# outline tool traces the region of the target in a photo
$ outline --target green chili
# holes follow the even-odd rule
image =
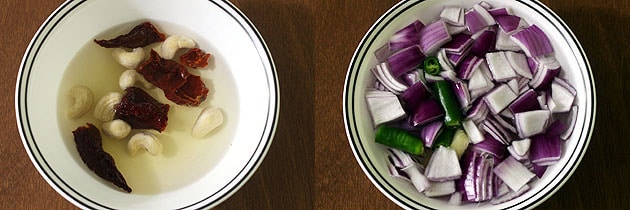
[[[446,126],[451,127],[455,127],[460,126],[463,118],[463,115],[461,111],[457,100],[454,94],[452,87],[449,82],[444,80],[445,81],[438,81],[435,83],[435,87],[438,98],[445,112],[445,116],[444,121]]]
[[[441,69],[441,67],[437,58],[438,57],[432,56],[428,56],[430,57],[426,57],[423,63],[423,68],[426,73],[432,75],[437,75],[440,73]]]
[[[433,149],[436,149],[440,147],[438,146],[449,147],[450,147],[454,137],[455,133],[457,129],[456,128],[448,127],[444,127],[442,131],[440,133],[436,138],[433,144]]]
[[[376,142],[384,145],[390,147],[404,151],[414,155],[422,155],[424,152],[424,146],[422,141],[417,137],[413,135],[402,129],[392,127],[384,125],[380,125],[377,129],[375,137]]]

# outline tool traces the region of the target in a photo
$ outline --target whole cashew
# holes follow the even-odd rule
[[[143,61],[145,57],[145,53],[143,49],[141,48],[136,48],[129,52],[121,48],[117,48],[112,51],[112,54],[116,61],[123,66],[129,69],[134,69]]]
[[[104,122],[101,126],[104,134],[110,137],[117,139],[122,139],[126,137],[131,131],[131,129],[132,129],[130,125],[124,121],[120,119],[115,119],[115,120]]]
[[[145,88],[146,89],[150,89],[154,87],[151,83],[147,81],[144,77],[135,70],[133,69],[128,69],[122,73],[119,79],[119,85],[122,90],[124,90],[127,88],[139,85]]]
[[[175,56],[176,51],[182,48],[191,48],[195,47],[196,43],[190,38],[186,36],[180,35],[171,35],[162,43],[160,53],[161,57],[167,59],[173,59],[174,55]]]
[[[105,94],[97,103],[94,108],[94,114],[93,112],[94,117],[104,122],[110,121],[113,120],[115,113],[115,105],[121,102],[123,96],[121,93],[115,92],[112,92]]]
[[[82,116],[89,111],[93,103],[93,95],[92,91],[88,88],[84,86],[79,85],[71,88],[70,91],[70,95],[73,97],[74,101],[73,105],[68,109],[67,117],[71,119],[77,118]]]
[[[131,156],[135,156],[138,151],[143,148],[150,154],[154,156],[158,155],[158,154],[162,153],[163,147],[154,134],[147,132],[142,132],[136,134],[132,136],[128,142],[127,146],[128,151]]]
[[[201,138],[209,133],[213,130],[221,125],[224,121],[222,112],[219,108],[211,107],[207,107],[202,110],[195,123],[192,129],[191,136],[198,139]]]

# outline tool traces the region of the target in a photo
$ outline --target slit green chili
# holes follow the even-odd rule
[[[434,56],[429,56],[428,58],[427,56],[423,62],[423,68],[426,73],[432,75],[438,75],[441,70],[441,65],[440,67],[439,60]]]
[[[438,98],[445,112],[444,122],[446,126],[451,127],[457,127],[461,126],[461,124],[463,117],[459,104],[454,94],[452,87],[447,80],[442,81],[437,81],[435,84],[435,93],[437,93]]]
[[[391,127],[386,125],[380,125],[377,129],[375,137],[376,142],[384,145],[390,147],[404,151],[414,155],[422,155],[424,152],[424,146],[422,141],[417,137],[400,128]]]

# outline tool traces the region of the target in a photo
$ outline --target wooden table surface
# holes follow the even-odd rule
[[[330,1],[318,0],[232,0],[252,21],[265,39],[275,60],[281,89],[281,110],[274,141],[264,161],[249,181],[237,193],[216,208],[218,209],[399,209],[396,205],[379,192],[362,172],[351,151],[345,133],[342,115],[342,95],[344,79],[351,56],[363,35],[377,18],[398,1],[391,0],[370,1],[360,0]],[[630,1],[605,0],[593,1],[565,0],[541,0],[566,22],[583,45],[592,67],[597,89],[597,117],[594,134],[584,159],[574,174],[559,191],[536,209],[627,209],[630,205],[630,168],[627,162],[630,157],[630,138],[621,130],[630,128],[629,96],[630,84],[630,47],[628,35],[630,31]],[[0,115],[5,121],[0,124],[0,209],[76,209],[52,189],[37,172],[26,153],[17,130],[14,107],[15,82],[22,56],[30,40],[40,25],[63,0],[2,0],[0,4],[0,82],[1,92]]]

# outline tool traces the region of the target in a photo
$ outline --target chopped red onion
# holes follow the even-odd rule
[[[515,30],[519,29],[520,24],[521,22],[521,18],[517,16],[513,15],[505,15],[503,16],[499,16],[495,17],[495,19],[499,27],[503,32],[508,33],[514,32]]]
[[[511,145],[507,148],[510,153],[514,158],[518,160],[522,160],[526,158],[528,158],[529,150],[531,143],[531,141],[528,137],[524,139],[512,141]]]
[[[481,17],[477,11],[473,9],[474,10],[470,10],[465,13],[465,23],[468,29],[471,33],[475,33],[481,30],[487,26],[484,19]]]
[[[389,40],[389,51],[396,51],[415,45],[419,43],[418,30],[423,28],[424,24],[418,20],[417,20],[403,28],[392,35]]]
[[[511,36],[514,41],[521,47],[528,57],[536,57],[549,54],[553,52],[553,48],[548,38],[544,32],[536,25],[531,25],[516,33]]]
[[[419,45],[414,45],[403,49],[393,54],[386,59],[386,61],[389,65],[390,70],[392,75],[397,78],[414,69],[422,62],[425,57],[425,54],[423,54]]]
[[[480,33],[478,37],[477,36],[471,46],[471,54],[479,57],[483,57],[490,51],[494,50],[497,36],[495,31],[491,30],[484,30],[484,31]]]
[[[533,77],[530,70],[528,65],[526,56],[524,54],[515,52],[507,51],[505,51],[505,56],[510,65],[515,72],[520,75],[529,79],[532,79]]]
[[[420,132],[420,136],[423,141],[424,145],[424,146],[429,148],[433,147],[433,143],[437,136],[441,133],[444,123],[441,121],[435,121],[423,126],[423,127]]]
[[[453,65],[448,58],[445,49],[441,49],[437,54],[437,56],[436,56],[440,65],[441,66],[443,71],[439,74],[446,71],[447,72],[449,71],[454,73],[454,67]],[[456,77],[456,74],[455,76],[452,77]],[[446,76],[445,78],[447,78]]]
[[[499,16],[511,15],[512,13],[510,9],[508,8],[495,8],[493,9],[489,9],[488,11],[495,19]]]
[[[508,81],[517,77],[516,72],[512,68],[504,52],[502,50],[497,52],[489,53],[485,54],[487,63],[493,78],[496,81],[503,82]]]
[[[556,106],[550,109],[553,113],[564,112],[568,112],[573,104],[575,98],[576,90],[572,87],[565,81],[559,78],[555,78],[551,85],[551,98]]]
[[[471,102],[470,93],[466,82],[460,80],[454,82],[454,87],[453,85],[454,92],[458,100],[461,107],[467,107],[469,106]]]
[[[399,81],[393,76],[391,74],[388,67],[385,63],[381,63],[383,64],[377,65],[373,70],[372,68],[372,72],[379,81],[389,90],[395,94],[398,95],[407,89],[407,86]]]
[[[517,191],[528,183],[535,175],[531,172],[517,160],[510,156],[497,165],[493,170],[494,174],[497,176],[514,191]]]
[[[404,108],[409,111],[413,111],[418,107],[421,102],[430,97],[431,97],[431,93],[425,83],[421,81],[418,82],[411,86],[400,95],[400,99],[404,104]]]
[[[488,109],[486,103],[483,102],[483,100],[476,100],[468,111],[466,116],[466,120],[471,120],[478,124],[485,119],[488,113]]]
[[[517,96],[506,84],[502,84],[490,92],[483,98],[490,111],[494,114],[498,114],[517,98]]]
[[[444,111],[440,103],[436,99],[432,98],[428,98],[421,102],[416,109],[413,115],[411,124],[416,127],[420,126],[440,118],[444,116]]]
[[[413,71],[406,73],[402,78],[405,83],[409,86],[411,86],[420,81],[421,72],[419,71]]]
[[[440,146],[433,153],[426,167],[425,172],[425,176],[431,181],[436,181],[441,182],[445,181],[454,180],[460,178],[462,174],[462,170],[461,170],[456,152],[452,149],[446,147]]]
[[[481,63],[485,61],[485,59],[472,55],[466,57],[456,69],[457,73],[457,77],[467,80],[472,76],[473,72]]]
[[[521,47],[517,44],[511,39],[511,35],[501,30],[498,30],[496,40],[495,49],[498,50],[518,51],[521,51]]]
[[[479,202],[489,200],[494,196],[494,175],[492,171],[494,164],[494,158],[493,158],[486,154],[470,150],[468,150],[464,155],[462,162],[462,170],[465,174],[458,182],[458,184],[462,190],[464,200],[474,202]]]
[[[452,193],[449,199],[448,203],[452,205],[458,206],[461,205],[462,198],[462,194],[459,192],[456,192]]]
[[[439,20],[427,25],[419,31],[420,42],[420,46],[423,52],[428,55],[433,54],[441,46],[451,40],[451,36],[449,33],[445,21]]]
[[[397,97],[393,93],[386,91],[371,90],[366,92],[366,98],[367,106],[372,117],[373,122],[375,127],[383,123],[392,121],[403,118],[406,116],[405,112],[402,107]]]
[[[482,132],[478,128],[474,121],[470,120],[465,120],[464,122],[463,120],[462,126],[467,134],[471,142],[471,143],[476,144],[484,140],[484,137]]]
[[[561,155],[561,150],[562,144],[561,146],[562,141],[559,136],[551,137],[547,137],[544,135],[536,135],[531,138],[530,154],[530,158],[532,162],[536,165],[545,166],[551,165],[555,163],[560,159]]]
[[[496,24],[494,17],[488,12],[486,8],[479,4],[475,4],[474,6],[473,4],[473,9],[478,12],[479,16],[483,19],[486,25],[487,26]],[[484,3],[483,1],[482,3]]]
[[[515,122],[518,132],[519,137],[524,138],[530,137],[544,132],[548,126],[548,122],[551,117],[551,113],[547,110],[537,110],[535,111],[529,111],[525,112],[515,113]]]
[[[464,21],[464,9],[459,7],[454,7],[448,6],[444,8],[443,9],[440,14],[440,18],[446,22],[453,25],[458,26],[463,26],[465,22]]]
[[[515,191],[511,191],[506,194],[505,195],[496,197],[491,200],[490,203],[495,205],[503,203],[511,200],[523,194],[529,190],[530,189],[529,185],[525,184],[520,189]]]
[[[529,89],[529,90],[522,94],[508,106],[508,109],[513,113],[517,113],[536,110],[540,110],[541,108],[538,100],[538,96],[534,90],[533,89]]]
[[[473,41],[473,39],[471,39],[471,35],[463,33],[460,33],[453,36],[452,35],[452,40],[447,43],[443,46],[441,47],[444,49],[448,52],[457,53],[461,53],[472,45]]]
[[[570,137],[573,132],[577,118],[578,106],[572,106],[571,110],[569,112],[567,118],[566,116],[567,122],[565,123],[567,126],[567,128],[563,134],[560,135],[561,139],[566,140]]]
[[[449,180],[451,181],[435,182],[430,182],[430,187],[426,189],[425,188],[424,194],[428,197],[437,197],[442,196],[449,195],[455,192],[456,190],[455,185],[455,181],[453,180]]]
[[[506,148],[504,144],[490,135],[489,133],[485,133],[484,136],[484,140],[478,143],[471,146],[471,149],[481,153],[487,153],[497,158],[503,158],[505,154]]]

